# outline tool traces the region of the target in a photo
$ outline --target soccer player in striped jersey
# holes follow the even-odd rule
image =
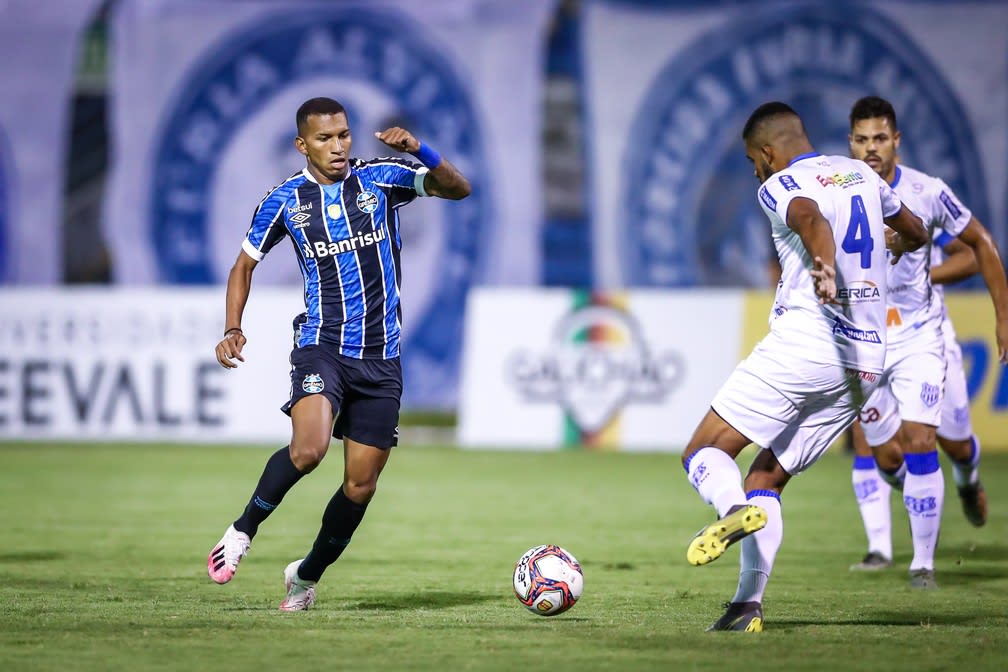
[[[287,595],[279,607],[286,611],[305,610],[315,601],[315,586],[325,569],[340,556],[363,517],[397,438],[402,379],[400,363],[400,242],[397,210],[421,195],[457,200],[470,194],[470,182],[445,158],[398,126],[374,134],[391,149],[412,154],[420,164],[398,158],[351,159],[352,134],[344,107],[331,98],[312,98],[297,109],[295,148],[306,157],[306,167],[270,191],[258,206],[227,283],[224,337],[216,347],[217,361],[226,369],[238,366],[246,340],[241,324],[255,266],[284,238],[291,239],[304,279],[305,311],[293,319],[294,347],[291,353],[291,397],[281,409],[292,418],[292,441],[271,456],[245,509],[210,552],[207,573],[220,585],[231,580],[259,527],[299,479],[320,464],[333,437],[343,439],[344,480],[324,510],[319,534],[305,558],[290,563],[283,572]]]
[[[886,243],[897,256],[925,245],[927,237],[921,221],[906,208],[895,193],[864,163],[845,157],[820,155],[813,150],[798,114],[780,102],[764,104],[752,113],[743,131],[746,153],[761,184],[757,195],[769,221],[782,272],[770,318],[770,332],[725,381],[683,452],[682,460],[691,484],[720,517],[696,535],[687,548],[687,561],[698,566],[716,560],[731,543],[742,542],[738,587],[724,614],[707,629],[761,632],[763,625],[762,598],[784,535],[780,495],[790,478],[808,468],[851,423],[882,372],[885,354]],[[751,442],[761,447],[743,483],[735,458]],[[887,242],[883,228],[886,222],[898,232]]]
[[[881,384],[866,403],[861,415],[865,439],[872,448],[874,459],[862,454],[856,457],[852,479],[870,539],[868,556],[852,569],[883,567],[891,562],[891,545],[881,538],[889,535],[879,508],[884,497],[875,477],[875,467],[890,484],[901,489],[909,517],[914,553],[910,566],[911,586],[922,589],[935,589],[934,556],[939,537],[944,487],[936,446],[936,431],[941,421],[946,373],[943,303],[933,290],[930,274],[931,252],[929,248],[909,254],[890,266],[885,373]],[[994,305],[999,359],[1008,362],[1008,285],[1001,257],[988,232],[940,179],[898,163],[899,134],[894,107],[882,98],[871,96],[858,100],[851,109],[850,151],[853,157],[865,161],[934,232],[937,228],[967,244],[973,251]],[[979,445],[971,440],[942,443],[954,465],[959,493],[968,516],[976,523],[985,518],[986,496],[978,479]]]

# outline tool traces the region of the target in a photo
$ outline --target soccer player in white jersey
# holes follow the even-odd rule
[[[845,157],[820,155],[813,150],[800,118],[786,103],[772,102],[755,109],[741,134],[761,185],[757,195],[769,219],[782,271],[770,320],[770,332],[726,380],[687,445],[681,460],[691,483],[706,503],[714,506],[720,519],[702,529],[689,544],[686,560],[698,566],[719,558],[728,545],[742,540],[741,567],[737,590],[726,611],[708,630],[762,631],[762,598],[783,534],[780,494],[790,477],[810,466],[851,423],[882,372],[885,354],[886,243],[896,258],[927,243],[927,236],[920,220],[906,209],[892,190],[864,163]],[[735,458],[751,442],[761,447],[743,483]],[[886,241],[884,221],[897,232]]]
[[[980,442],[973,433],[967,387],[962,362],[962,355],[951,320],[944,305],[942,284],[959,281],[977,273],[979,268],[972,248],[939,228],[933,235],[930,276],[936,300],[942,301],[942,331],[945,349],[945,392],[937,435],[938,442],[946,454],[952,456],[953,472],[964,514],[975,527],[984,526],[987,516],[987,497],[979,478]],[[850,566],[851,571],[876,571],[892,566],[891,512],[890,499],[892,487],[877,470],[874,456],[859,423],[852,425],[854,455],[852,482],[868,541],[868,551],[861,561]],[[897,402],[890,394],[876,401],[885,407],[865,407],[860,416],[867,422],[877,422],[884,413],[898,416]]]
[[[941,420],[946,372],[942,301],[935,296],[930,279],[930,249],[923,249],[903,257],[889,268],[887,350],[883,380],[866,404],[861,417],[866,440],[872,449],[879,474],[901,490],[909,517],[914,553],[910,566],[911,586],[923,589],[935,589],[934,560],[943,505],[944,481],[939,465],[936,444],[936,430]],[[853,158],[864,160],[932,230],[939,228],[968,245],[974,252],[994,305],[999,356],[1002,361],[1008,360],[1008,288],[999,252],[987,232],[942,181],[896,162],[900,138],[894,110],[886,100],[871,95],[856,101],[851,111],[850,151]],[[976,471],[979,458],[979,444],[964,440],[946,447],[958,473],[965,508],[979,510],[982,491]],[[876,483],[872,466],[864,459],[855,462],[855,493],[869,510],[863,516],[870,536],[884,534],[871,507],[884,498]],[[854,568],[891,563],[891,547],[877,538],[869,542],[878,557],[868,557]]]

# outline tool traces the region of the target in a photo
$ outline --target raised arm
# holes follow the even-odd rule
[[[413,154],[429,169],[424,179],[423,189],[430,195],[453,200],[463,199],[471,193],[471,185],[456,167],[430,147],[416,139],[411,133],[399,127],[395,127],[375,133],[376,138],[396,150]]]
[[[837,290],[835,278],[835,258],[836,250],[832,227],[822,214],[815,201],[804,197],[795,197],[787,208],[787,226],[798,234],[814,265],[810,273],[814,278],[816,294],[822,304],[835,301]]]
[[[1002,260],[997,247],[988,231],[974,216],[959,236],[960,240],[967,244],[975,253],[980,272],[986,284],[994,306],[996,323],[996,335],[1000,360],[1004,363],[1008,363],[1008,284]]]
[[[237,364],[233,360],[244,361],[241,352],[247,340],[241,329],[243,312],[250,292],[252,274],[258,262],[243,251],[240,251],[228,277],[225,304],[225,329],[223,339],[216,345],[215,352],[218,361],[224,368],[236,368]]]

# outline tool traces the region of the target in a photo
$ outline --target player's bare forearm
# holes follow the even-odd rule
[[[453,200],[459,200],[468,196],[471,192],[471,185],[458,169],[447,160],[442,158],[440,164],[428,172],[424,181],[424,189],[430,195]]]
[[[226,368],[234,368],[238,365],[231,360],[245,361],[241,352],[247,340],[241,328],[243,314],[250,292],[252,274],[257,262],[245,253],[241,251],[228,276],[225,304],[225,330],[223,338],[214,349],[219,363]]]
[[[803,197],[794,199],[788,206],[787,225],[798,234],[807,252],[812,260],[812,267],[809,272],[813,279],[815,293],[822,304],[835,302],[837,294],[835,263],[836,248],[832,229],[814,201]]]
[[[1008,281],[1006,277],[1003,262],[998,249],[989,232],[979,221],[973,218],[958,238],[971,247],[976,256],[977,265],[987,287],[994,305],[996,316],[999,321],[1008,320]]]
[[[788,207],[787,218],[787,226],[798,234],[811,259],[820,258],[824,264],[835,268],[835,257],[836,251],[833,233],[828,221],[824,218],[815,202],[806,198],[795,198]]]
[[[968,278],[979,272],[979,265],[975,254],[970,246],[957,239],[953,239],[942,248],[947,256],[942,263],[931,267],[930,276],[933,284],[943,284],[955,282]]]
[[[441,157],[438,153],[422,143],[408,131],[398,126],[374,133],[376,138],[395,150],[412,154],[418,158],[429,169],[424,179],[424,190],[428,195],[455,200],[463,199],[471,193],[470,182],[448,160]]]
[[[887,246],[893,254],[892,263],[896,263],[904,253],[915,251],[927,243],[929,239],[928,233],[921,219],[910,211],[906,206],[902,205],[900,209],[895,215],[885,218],[885,222],[893,231],[895,235],[887,235]]]

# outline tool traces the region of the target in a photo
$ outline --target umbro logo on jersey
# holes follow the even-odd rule
[[[298,229],[307,227],[311,216],[306,213],[302,212],[297,214],[290,217],[290,221],[295,222],[294,228]]]

